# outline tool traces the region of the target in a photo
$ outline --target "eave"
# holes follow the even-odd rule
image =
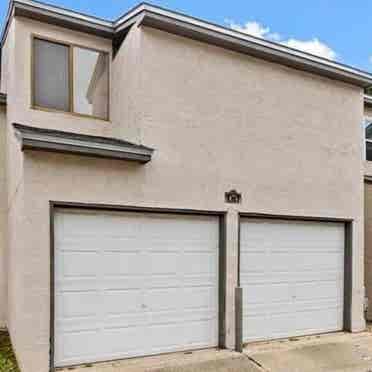
[[[13,0],[10,4],[6,23],[2,37],[2,44],[4,43],[11,18],[19,15],[40,21],[115,40],[123,31],[135,24],[154,28],[203,42],[277,63],[300,70],[316,74],[355,85],[365,88],[372,85],[372,74],[363,71],[343,64],[290,48],[281,44],[258,38],[224,27],[189,16],[146,3],[142,3],[135,7],[115,21],[109,21],[32,0]]]
[[[365,106],[372,106],[372,96],[368,95],[364,95],[364,100]]]
[[[372,85],[372,74],[363,71],[337,62],[320,57],[273,42],[214,24],[157,7],[144,5],[144,13],[139,23],[141,25],[158,29],[174,34],[186,37],[227,49],[291,67],[300,70],[316,74],[362,87],[367,87]]]
[[[142,163],[146,163],[150,161],[154,151],[152,148],[113,138],[105,137],[101,137],[40,128],[13,123],[13,126],[17,137],[21,145],[21,150],[46,151],[73,154],[95,157],[116,159],[132,161]]]

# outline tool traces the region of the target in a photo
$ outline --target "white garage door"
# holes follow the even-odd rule
[[[243,290],[243,342],[282,338],[341,330],[343,326],[344,272],[344,225],[340,223],[308,222],[244,218],[241,223],[241,245],[240,270],[241,286]]]
[[[161,214],[90,212],[60,210],[55,217],[55,367],[98,361],[103,361],[175,351],[218,346],[218,260],[219,232],[218,217]]]

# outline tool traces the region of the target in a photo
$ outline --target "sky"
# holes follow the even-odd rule
[[[368,71],[372,73],[372,0],[279,0],[150,0],[149,3],[185,13],[192,16],[277,42]],[[133,0],[48,0],[45,2],[110,20],[115,19],[140,2]],[[9,0],[0,0],[0,19],[3,26]]]

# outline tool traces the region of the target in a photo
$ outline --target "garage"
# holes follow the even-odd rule
[[[345,223],[254,218],[242,217],[240,227],[240,285],[242,289],[242,342],[248,342],[284,338],[343,330],[344,322],[344,266],[345,244]]]
[[[54,316],[52,323],[54,362],[56,367],[150,355],[218,346],[219,316],[219,236],[220,216],[174,213],[158,213],[134,211],[114,211],[71,209],[60,208],[53,211],[54,241],[52,253],[54,284],[52,309]]]

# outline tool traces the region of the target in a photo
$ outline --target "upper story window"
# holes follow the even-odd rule
[[[109,120],[109,57],[108,53],[85,48],[42,39],[35,37],[33,41],[33,48],[32,105],[36,108],[69,112],[80,115],[89,116],[105,120]]]
[[[366,160],[368,161],[372,161],[372,122],[370,121],[365,121],[365,132],[366,150]]]

